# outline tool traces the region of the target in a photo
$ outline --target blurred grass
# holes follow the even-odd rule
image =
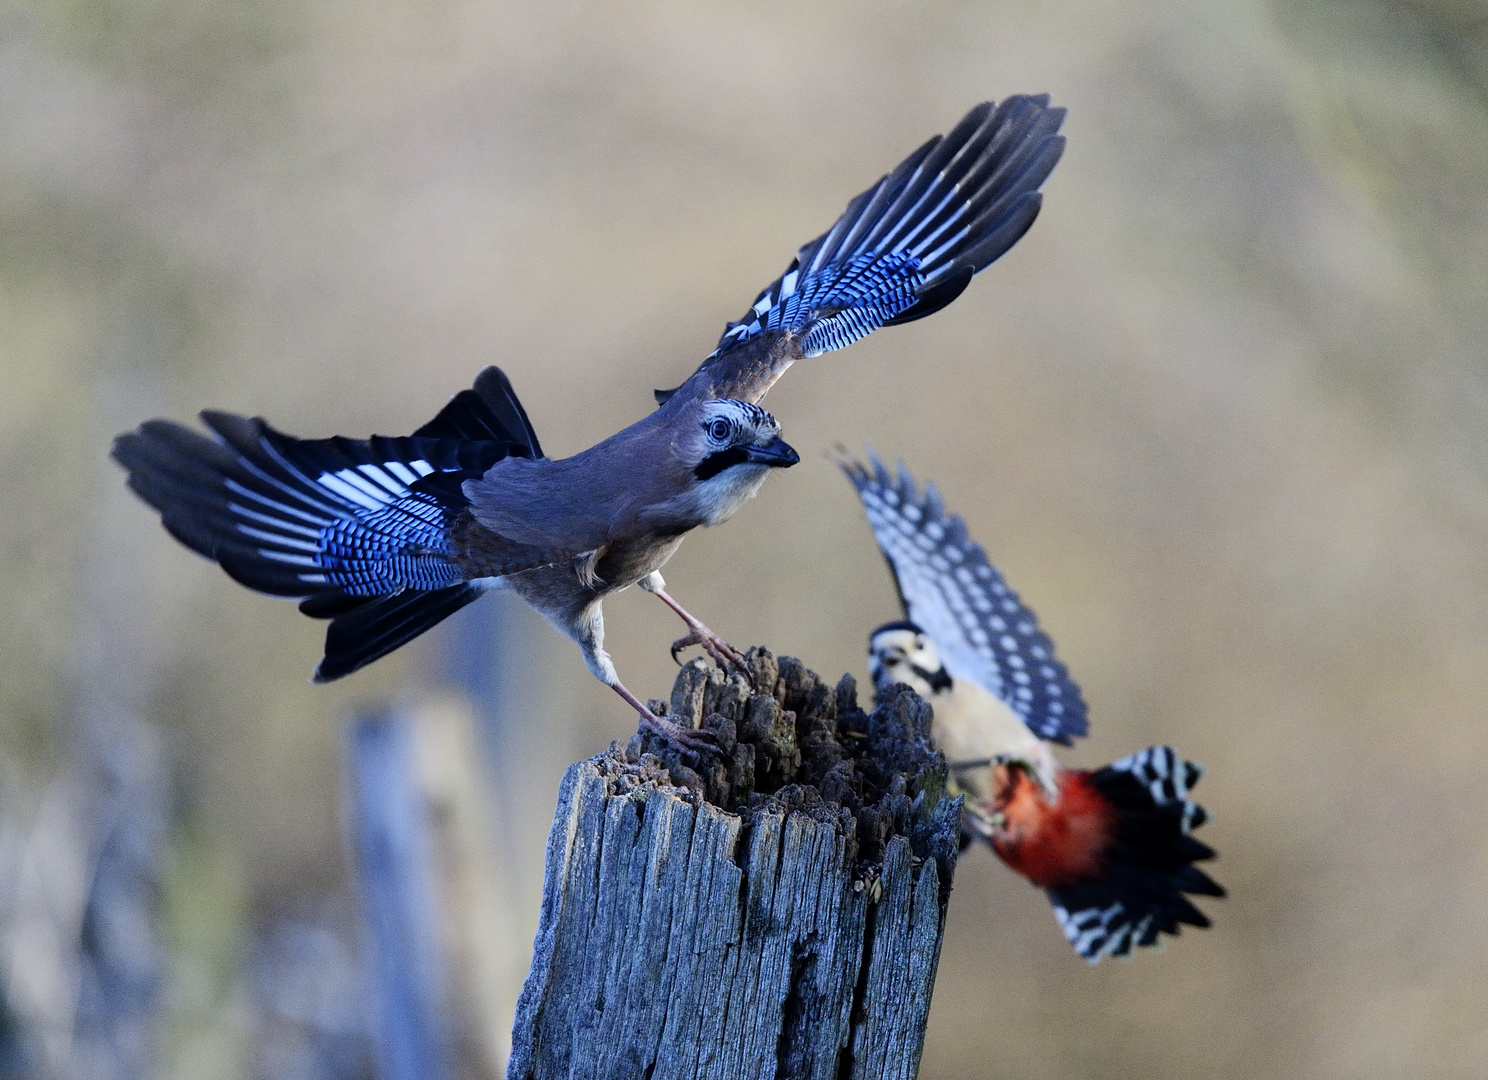
[[[10,3],[0,18],[0,750],[27,777],[32,804],[106,703],[137,709],[165,728],[179,787],[178,851],[161,909],[171,955],[166,1061],[218,1061],[217,1076],[243,1071],[229,975],[250,932],[344,890],[337,803],[339,719],[351,703],[435,679],[432,648],[419,645],[331,689],[306,686],[322,628],[238,587],[170,542],[105,460],[111,435],[147,417],[229,407],[305,435],[411,431],[488,361],[508,370],[551,453],[572,453],[645,413],[651,387],[675,385],[763,284],[868,181],[979,98],[1046,89],[1070,108],[1069,147],[1030,236],[943,315],[794,369],[768,400],[805,458],[726,528],[691,537],[667,573],[675,592],[732,638],[798,654],[823,673],[861,669],[865,630],[893,613],[892,590],[848,489],[821,457],[834,442],[870,443],[935,481],[1052,632],[1093,707],[1094,737],[1069,758],[1088,765],[1162,739],[1201,759],[1228,901],[1211,906],[1218,926],[1135,962],[1088,971],[1063,947],[1043,899],[975,853],[962,865],[924,1076],[1478,1076],[1488,1064],[1484,732],[1488,687],[1488,90],[1488,4],[1471,0],[787,5],[212,4]],[[563,701],[531,704],[532,733],[576,757],[626,733],[630,722],[557,637],[536,627],[534,676],[561,684]],[[669,684],[671,623],[655,601],[626,594],[606,607],[619,670],[647,696]],[[539,859],[546,805],[528,815],[515,866]]]
[[[231,851],[209,837],[205,839],[179,830],[173,838],[172,855],[161,894],[161,920],[170,961],[167,978],[170,989],[165,1005],[162,1075],[175,1080],[248,1074],[249,1060],[249,1019],[242,971],[250,949],[247,931],[252,914],[246,880]]]

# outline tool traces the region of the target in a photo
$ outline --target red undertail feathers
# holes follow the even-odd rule
[[[1184,894],[1224,897],[1224,889],[1193,864],[1215,857],[1212,849],[1189,835],[1208,818],[1203,808],[1187,797],[1203,773],[1199,766],[1183,759],[1170,747],[1156,745],[1095,771],[1063,770],[1058,777],[1059,797],[1051,803],[1037,782],[1019,766],[996,765],[991,812],[1003,815],[989,839],[995,851],[1010,867],[1047,892],[1064,933],[1080,955],[1094,964],[1104,955],[1128,956],[1134,946],[1156,946],[1162,934],[1178,935],[1181,924],[1207,928],[1211,922]]]

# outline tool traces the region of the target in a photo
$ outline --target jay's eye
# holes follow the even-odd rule
[[[732,428],[730,422],[724,419],[715,419],[709,424],[708,431],[711,438],[715,441],[720,443],[728,441]]]

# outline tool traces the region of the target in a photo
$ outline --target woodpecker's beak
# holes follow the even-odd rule
[[[746,461],[773,467],[789,467],[800,462],[799,454],[778,436],[765,446],[751,446],[746,449]]]

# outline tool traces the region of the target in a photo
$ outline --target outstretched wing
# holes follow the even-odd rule
[[[952,678],[976,682],[1005,702],[1041,738],[1065,744],[1087,733],[1086,707],[1079,690],[1055,655],[1052,641],[1039,628],[1034,613],[1022,604],[980,547],[970,539],[959,516],[948,516],[933,483],[922,493],[902,463],[895,478],[872,453],[868,465],[846,459],[838,462],[857,490],[878,543],[893,572],[906,614],[928,634]]]
[[[715,350],[684,386],[705,395],[757,401],[793,360],[843,348],[881,326],[908,322],[930,315],[953,301],[976,274],[1009,250],[1034,222],[1042,203],[1039,189],[1062,154],[1065,139],[1057,134],[1065,113],[1043,96],[1013,96],[999,105],[977,105],[948,135],[934,137],[870,189],[855,197],[830,231],[801,248],[786,272],[765,289],[741,320],[729,324]],[[657,391],[663,404],[675,391]]]
[[[164,527],[187,547],[218,562],[232,578],[259,592],[300,599],[305,615],[332,620],[317,679],[324,681],[349,673],[405,643],[479,595],[489,583],[469,582],[456,547],[454,530],[469,506],[461,483],[481,478],[499,459],[542,455],[534,432],[505,375],[492,366],[411,437],[301,440],[278,432],[263,421],[209,410],[201,416],[215,438],[169,420],[152,420],[116,439],[112,456],[129,471],[129,486],[160,513]],[[484,555],[491,574],[513,572],[553,560],[548,553],[488,536]]]

